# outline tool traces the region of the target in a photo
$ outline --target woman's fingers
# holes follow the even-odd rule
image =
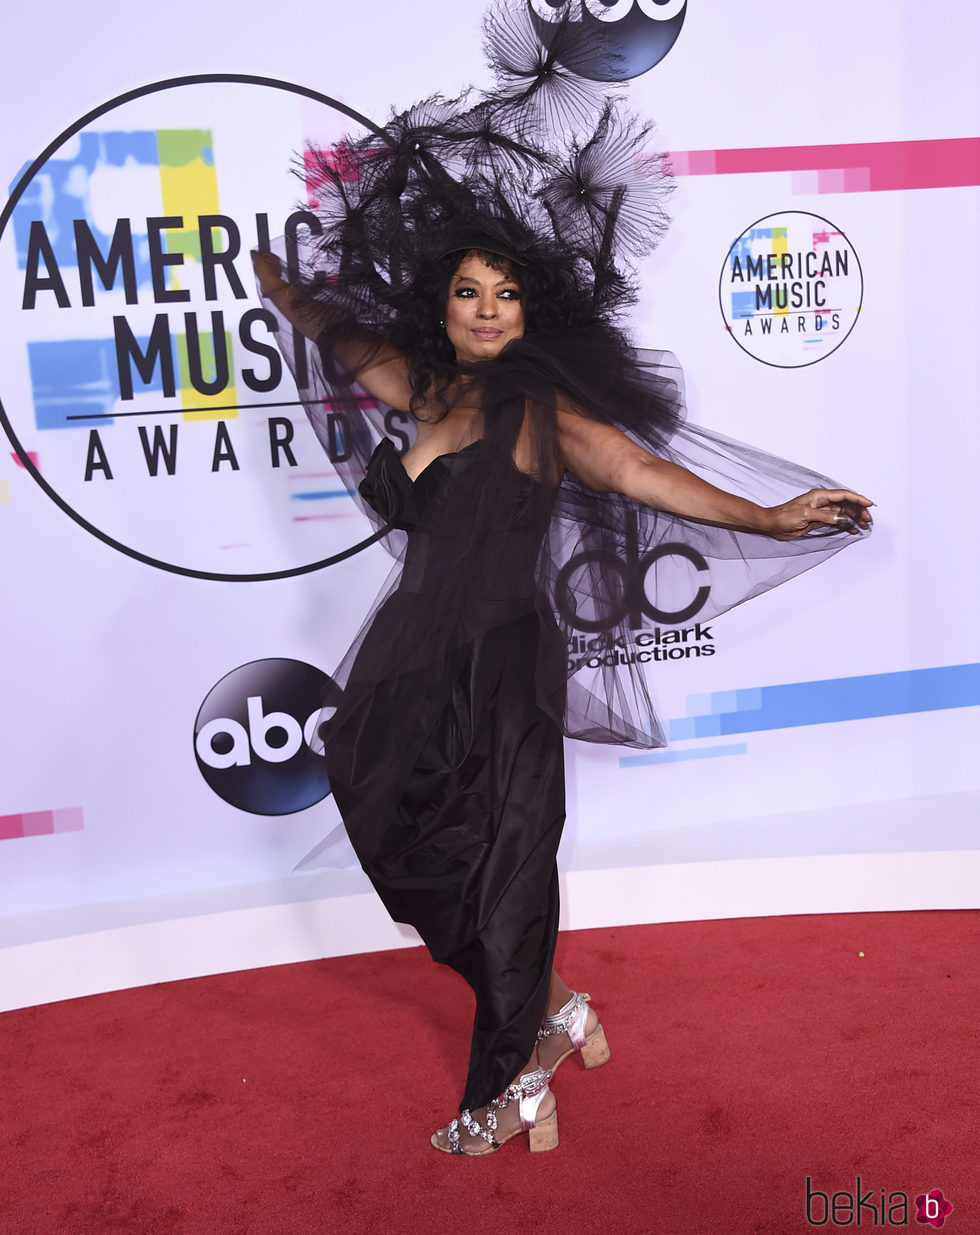
[[[868,508],[874,504],[870,499],[849,490],[823,490],[818,492],[827,504],[825,508],[830,516],[823,522],[832,523],[854,534],[871,526],[872,520]]]
[[[859,532],[858,522],[861,511],[861,507],[843,502],[837,502],[821,505],[812,505],[804,509],[808,522],[803,531],[819,526],[827,526],[853,533]]]
[[[851,490],[837,489],[814,489],[774,509],[777,514],[777,527],[773,534],[780,539],[795,539],[818,527],[832,527],[856,535],[872,525],[868,509],[873,503],[867,498]]]
[[[832,503],[840,503],[845,502],[860,506],[864,508],[874,505],[871,500],[853,491],[842,489],[832,490],[821,489],[810,491],[814,495],[821,495],[828,501]]]

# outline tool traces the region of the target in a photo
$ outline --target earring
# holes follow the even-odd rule
[[[445,320],[442,318],[439,319],[439,324],[441,328],[445,328]]]

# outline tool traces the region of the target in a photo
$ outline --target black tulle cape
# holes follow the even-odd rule
[[[769,507],[814,487],[840,488],[836,482],[800,466],[684,421],[681,374],[671,353],[638,350],[631,362],[612,371],[607,347],[584,331],[561,336],[524,338],[509,345],[496,360],[460,368],[467,381],[466,405],[481,407],[457,448],[486,441],[466,504],[452,512],[455,565],[437,588],[416,594],[412,611],[403,615],[403,637],[389,646],[373,671],[380,678],[439,662],[466,633],[459,616],[466,597],[483,582],[469,575],[508,572],[508,561],[488,561],[485,549],[499,514],[494,498],[513,470],[518,438],[522,434],[525,468],[535,480],[530,500],[541,507],[533,525],[544,529],[535,551],[536,604],[542,621],[560,631],[563,652],[539,666],[536,687],[540,704],[571,738],[641,747],[663,746],[664,729],[654,710],[647,675],[657,667],[639,663],[632,651],[640,629],[679,627],[710,619],[813,566],[865,535],[823,527],[791,542],[705,524],[647,507],[620,495],[593,491],[561,466],[556,414],[559,405],[616,427],[652,453],[686,467],[715,486]],[[362,486],[376,451],[397,424],[399,441],[414,439],[414,419],[371,398],[352,380],[341,380],[329,359],[330,331],[315,344],[303,342],[303,394],[310,420],[325,449],[345,454],[333,464],[342,482],[378,530],[395,561],[394,570],[336,676],[350,690],[349,668],[380,604],[411,583],[404,578],[406,546],[414,525],[411,490],[366,496]]]

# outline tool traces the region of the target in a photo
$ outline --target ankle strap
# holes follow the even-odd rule
[[[542,1018],[541,1026],[538,1032],[538,1039],[545,1038],[568,1032],[579,1011],[592,998],[586,993],[571,992],[570,1000],[554,1014]]]

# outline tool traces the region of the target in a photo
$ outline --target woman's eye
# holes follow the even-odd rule
[[[505,289],[500,293],[503,298],[510,300],[520,300],[521,296],[519,290],[515,289]]]
[[[470,298],[476,295],[474,289],[466,287],[461,288],[457,288],[454,293],[457,298]]]

